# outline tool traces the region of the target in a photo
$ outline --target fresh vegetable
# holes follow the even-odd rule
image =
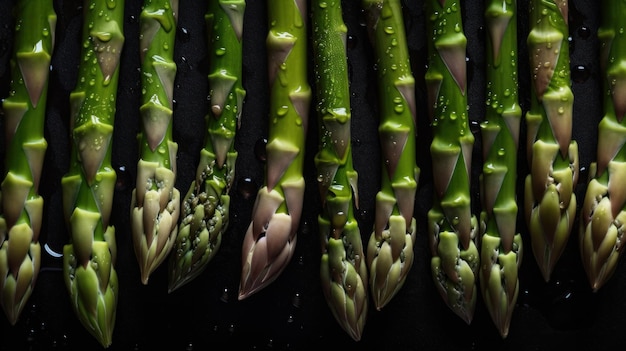
[[[626,38],[622,35],[623,19],[626,14],[626,3],[603,1],[601,6],[601,19],[598,35],[601,45],[600,58],[601,70],[604,75],[603,88],[604,115],[598,126],[597,160],[590,165],[589,180],[581,212],[579,239],[581,259],[591,287],[595,291],[599,290],[613,275],[622,252],[625,239],[623,235],[626,218],[626,190],[623,185],[626,174],[626,126],[624,120],[626,109]]]
[[[319,130],[319,150],[315,158],[321,199],[323,204],[318,220],[322,252],[320,268],[322,288],[327,302],[336,320],[347,333],[356,341],[360,340],[367,317],[369,300],[368,289],[368,274],[360,230],[353,211],[358,204],[358,175],[353,166],[352,157],[350,124],[351,116],[350,93],[348,75],[346,44],[348,30],[343,20],[341,0],[316,0],[311,3],[312,33],[316,96],[316,108]]]
[[[553,268],[563,252],[571,232],[576,213],[576,198],[573,187],[577,182],[579,171],[578,146],[572,139],[572,117],[574,97],[571,88],[569,61],[568,34],[568,2],[560,0],[531,0],[530,5],[530,32],[527,38],[531,76],[531,106],[526,115],[527,135],[527,154],[530,171],[525,180],[525,217],[530,234],[532,251],[545,281],[549,281]]]
[[[242,82],[242,40],[245,8],[246,4],[244,0],[221,0],[209,2],[207,13],[205,17],[209,40],[208,51],[211,56],[209,61],[209,88],[210,108],[206,120],[207,133],[205,137],[205,146],[201,151],[195,179],[183,201],[183,217],[179,234],[169,262],[169,291],[171,292],[189,282],[202,273],[219,249],[223,235],[229,224],[230,191],[234,177],[237,152],[234,147],[234,138],[240,122],[245,94]]]
[[[42,222],[44,200],[38,192],[47,144],[44,134],[44,127],[51,56],[53,52],[56,23],[57,18],[51,0],[20,0],[15,5],[15,32],[13,52],[10,64],[11,74],[10,95],[2,101],[6,142],[5,172],[0,189],[0,305],[11,324],[15,325],[35,286],[41,263],[41,246],[39,240]]]
[[[247,298],[272,282],[280,275],[291,259],[296,245],[297,233],[302,212],[305,183],[303,175],[303,167],[306,133],[308,124],[311,89],[307,80],[307,19],[308,15],[307,2],[303,0],[290,1],[268,0],[267,9],[269,32],[267,37],[268,65],[270,90],[269,133],[266,147],[267,157],[264,184],[259,190],[254,204],[251,223],[245,235],[242,247],[242,270],[239,293],[239,300]]]
[[[431,261],[432,276],[439,293],[452,311],[469,324],[473,318],[477,294],[477,282],[480,257],[475,242],[479,228],[477,219],[472,213],[470,190],[470,180],[474,137],[469,128],[469,121],[467,100],[466,49],[467,40],[464,33],[460,3],[456,1],[434,0],[426,0],[425,8],[428,48],[428,68],[425,78],[428,91],[428,104],[433,137],[430,148],[432,163],[434,187],[434,199],[432,207],[428,213],[428,230],[432,256]]]
[[[414,215],[415,198],[420,171],[416,163],[416,130],[415,81],[411,71],[401,3],[399,0],[362,0],[362,6],[366,12],[369,35],[375,53],[377,72],[380,120],[378,129],[382,155],[382,166],[381,185],[376,197],[376,213],[373,231],[370,236],[367,249],[367,261],[369,269],[371,294],[376,308],[380,310],[393,298],[403,285],[412,266],[414,258],[413,247],[417,230]]]
[[[115,267],[116,255],[115,229],[110,220],[115,185],[117,176],[111,165],[111,145],[116,107],[120,57],[125,39],[123,34],[124,16],[124,0],[110,0],[104,1],[90,0],[85,2],[81,52],[77,85],[70,95],[72,148],[69,172],[62,178],[64,214],[69,231],[70,240],[63,250],[63,270],[65,283],[70,295],[72,307],[83,326],[105,347],[110,346],[115,323],[116,308],[118,299],[118,280]]]
[[[522,111],[518,101],[517,50],[517,0],[486,0],[485,21],[487,25],[486,58],[486,76],[487,80],[486,95],[486,118],[481,124],[482,138],[483,166],[480,178],[480,189],[482,209],[480,219],[480,285],[483,299],[494,323],[503,338],[507,336],[519,289],[518,271],[522,257],[522,238],[517,229],[517,158]]]
[[[147,284],[151,273],[161,264],[171,251],[178,232],[178,220],[180,212],[180,191],[175,188],[177,143],[172,140],[173,112],[173,87],[177,68],[173,58],[176,29],[178,0],[145,0],[140,15],[140,44],[142,93],[140,110],[142,131],[139,137],[140,150],[137,171],[136,188],[132,191],[131,203],[132,235],[135,254],[139,264],[142,284]]]

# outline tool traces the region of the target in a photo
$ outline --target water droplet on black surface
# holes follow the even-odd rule
[[[292,305],[297,308],[300,308],[301,306],[301,297],[300,293],[295,293],[295,294],[292,300]]]
[[[127,167],[123,165],[118,167],[117,168],[116,172],[117,176],[115,188],[115,191],[120,192],[125,192],[128,188],[129,184],[132,184],[130,179],[130,176],[127,171]]]
[[[254,182],[250,177],[243,177],[239,179],[237,186],[239,192],[242,197],[247,200],[251,198],[256,194],[257,190],[257,186]]]
[[[578,36],[582,39],[588,39],[591,35],[591,30],[589,27],[585,26],[581,26],[577,31]]]
[[[359,209],[358,211],[357,209],[359,219],[362,221],[370,220],[369,219],[369,211],[365,209]]]
[[[358,42],[358,38],[355,36],[350,34],[350,35],[347,36],[347,47],[348,49],[352,49],[355,48]]]
[[[189,42],[190,38],[190,34],[189,30],[185,27],[179,27],[177,33],[178,37],[178,41],[179,39],[181,43],[185,43]]]
[[[268,140],[265,138],[261,138],[256,141],[254,148],[254,152],[256,157],[259,161],[265,162],[267,160],[266,147]]]
[[[479,133],[480,133],[481,128],[480,127],[480,121],[476,120],[471,120],[470,123],[470,127],[471,133],[475,135]]]
[[[228,303],[229,301],[229,292],[228,288],[225,287],[220,297],[220,301],[225,302],[223,303]]]
[[[128,22],[131,24],[137,23],[137,17],[135,15],[131,15],[129,16],[128,17]]]
[[[576,83],[582,83],[586,82],[589,78],[591,74],[590,70],[587,66],[583,65],[574,65],[571,69],[571,73],[572,81]]]
[[[586,185],[588,179],[589,173],[589,171],[587,167],[583,166],[581,166],[579,170],[579,172],[578,183],[582,185]]]

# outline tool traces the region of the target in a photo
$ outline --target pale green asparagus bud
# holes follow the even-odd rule
[[[114,329],[118,292],[118,281],[115,267],[116,253],[115,230],[110,221],[116,176],[111,164],[111,146],[116,106],[120,58],[124,43],[123,27],[124,21],[124,0],[90,0],[85,2],[84,22],[82,36],[82,48],[77,85],[70,95],[72,148],[69,172],[62,179],[64,213],[69,232],[70,242],[64,247],[63,268],[65,282],[71,298],[71,304],[80,322],[104,347],[110,346]]]
[[[137,169],[136,188],[132,191],[131,206],[132,237],[135,254],[139,264],[142,284],[147,284],[151,274],[168,256],[176,240],[180,210],[180,191],[175,188],[177,143],[172,139],[173,113],[173,88],[177,68],[173,58],[176,29],[178,0],[145,0],[140,15],[140,44],[142,95],[140,111],[142,132],[139,136],[139,158]]]
[[[626,38],[622,33],[623,19],[626,14],[626,6],[623,2],[603,1],[601,7],[601,23],[597,33],[601,44],[600,58],[601,70],[604,74],[603,88],[604,116],[598,126],[597,160],[590,165],[589,181],[581,212],[579,243],[581,257],[591,288],[596,292],[613,276],[619,259],[623,252],[626,217],[626,188],[622,185],[626,175],[626,127],[623,122],[626,111]]]
[[[482,211],[480,220],[481,236],[481,259],[480,282],[482,295],[492,320],[503,338],[507,336],[519,289],[518,271],[522,256],[522,238],[516,228],[518,208],[517,203],[517,156],[522,112],[518,102],[517,51],[517,0],[486,0],[485,21],[487,25],[486,72],[487,79],[486,100],[486,118],[481,124],[483,147],[483,166],[480,178]]]
[[[207,133],[205,137],[205,146],[201,151],[195,179],[190,186],[183,202],[183,217],[179,234],[169,262],[169,291],[171,292],[189,282],[202,273],[218,251],[224,234],[229,224],[230,191],[234,177],[237,152],[234,147],[235,134],[240,123],[245,93],[242,83],[242,40],[245,8],[246,4],[244,0],[214,0],[209,2],[208,11],[205,17],[209,40],[208,51],[211,56],[209,66],[209,96],[211,105],[206,119]]]
[[[353,209],[358,205],[357,172],[353,169],[350,131],[351,113],[346,44],[348,30],[343,20],[341,0],[316,0],[311,3],[314,64],[316,83],[316,108],[319,130],[319,150],[315,158],[315,163],[318,173],[318,183],[323,206],[318,219],[322,255],[320,269],[322,290],[333,315],[342,328],[356,341],[360,340],[367,319],[368,303],[368,274],[360,231]]]
[[[474,137],[470,131],[467,100],[466,53],[466,39],[463,29],[461,9],[459,1],[443,0],[426,0],[426,20],[428,47],[428,69],[425,76],[428,92],[428,100],[433,138],[430,149],[431,153],[434,184],[434,198],[433,205],[428,214],[429,239],[432,256],[431,263],[432,275],[436,286],[443,299],[452,310],[467,323],[471,323],[474,313],[477,294],[476,284],[480,258],[475,242],[478,229],[477,220],[471,211],[470,183],[472,150],[474,143]]]
[[[269,32],[267,38],[268,64],[270,91],[269,134],[266,148],[267,158],[264,185],[259,191],[253,208],[252,219],[243,241],[242,250],[242,270],[239,294],[240,301],[260,290],[278,278],[293,256],[302,210],[305,185],[303,170],[306,132],[308,123],[311,89],[307,80],[307,22],[308,12],[306,0],[285,1],[277,0],[267,0]]]
[[[382,154],[381,175],[381,185],[376,197],[376,213],[373,231],[368,242],[367,259],[370,275],[370,289],[375,306],[379,311],[392,299],[403,286],[414,260],[413,248],[417,230],[414,215],[415,198],[420,170],[416,163],[416,130],[415,81],[411,71],[401,3],[397,0],[363,0],[362,5],[366,12],[369,35],[376,56],[380,120],[378,130]]]
[[[53,51],[56,22],[56,17],[51,0],[19,0],[15,6],[15,18],[16,22],[13,54],[11,60],[11,72],[10,95],[1,102],[5,115],[4,126],[6,138],[6,169],[0,189],[0,304],[11,325],[15,324],[34,289],[41,262],[41,246],[38,240],[42,224],[43,200],[38,191],[47,144],[44,135],[44,126],[51,55]]]
[[[531,106],[526,115],[527,133],[527,152],[530,171],[525,182],[525,217],[530,233],[532,250],[544,279],[549,282],[551,274],[567,243],[576,213],[576,198],[573,189],[577,182],[579,170],[578,147],[576,142],[572,140],[572,117],[574,96],[570,87],[571,83],[570,78],[567,17],[568,9],[568,2],[564,0],[531,0],[530,5],[530,32],[527,38],[531,75]]]

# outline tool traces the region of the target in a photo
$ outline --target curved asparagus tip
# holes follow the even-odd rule
[[[296,235],[302,212],[305,183],[303,175],[303,169],[305,142],[311,96],[311,89],[307,80],[307,10],[306,1],[300,0],[289,2],[270,0],[268,4],[268,16],[269,30],[267,39],[269,80],[270,84],[270,109],[265,184],[258,192],[252,214],[252,219],[244,238],[242,250],[242,269],[239,293],[239,299],[242,300],[273,282],[282,272],[292,257],[296,242]]]
[[[624,104],[626,93],[626,74],[625,63],[626,41],[620,33],[621,19],[626,13],[626,4],[603,1],[601,8],[601,23],[597,33],[601,44],[601,69],[604,74],[604,115],[598,126],[597,160],[590,165],[589,180],[580,216],[579,242],[580,254],[589,283],[593,291],[598,291],[613,275],[623,251],[625,240],[624,235],[626,219],[626,189],[621,185],[626,174],[626,129],[623,125],[623,119],[626,109]]]
[[[177,0],[144,0],[140,18],[140,50],[143,92],[142,97],[142,104],[140,108],[142,132],[139,136],[140,153],[137,169],[136,188],[132,191],[131,206],[132,236],[135,255],[139,264],[142,284],[147,284],[150,276],[161,264],[169,254],[177,237],[180,211],[180,192],[175,188],[177,144],[172,140],[173,110],[173,88],[177,68],[173,58],[177,16],[174,9],[178,8]]]
[[[125,41],[123,28],[124,20],[124,0],[97,1],[91,0],[85,4],[82,48],[77,85],[70,95],[72,144],[70,170],[61,180],[63,192],[63,210],[70,237],[69,243],[64,248],[63,273],[65,282],[75,314],[86,329],[105,347],[111,345],[118,298],[118,281],[115,268],[116,254],[115,229],[110,224],[114,192],[117,176],[111,165],[111,148],[119,74],[120,55]]]
[[[42,223],[44,200],[38,193],[38,189],[47,146],[44,136],[45,112],[46,107],[48,78],[55,37],[56,17],[52,3],[48,1],[28,0],[19,0],[15,6],[15,19],[20,25],[16,26],[14,47],[10,63],[11,70],[10,95],[1,102],[4,115],[3,123],[6,137],[5,172],[0,187],[0,305],[11,325],[15,325],[34,289],[41,263],[41,247],[38,241]]]
[[[354,213],[358,198],[357,183],[358,174],[353,168],[350,132],[351,114],[347,54],[346,50],[347,28],[343,20],[341,0],[318,0],[311,3],[312,21],[312,34],[317,97],[316,109],[318,124],[320,131],[315,162],[322,206],[318,219],[321,248],[320,275],[322,290],[327,303],[336,320],[346,333],[356,341],[360,340],[365,324],[369,307],[368,282],[368,274],[361,234]]]
[[[576,198],[573,187],[577,182],[579,169],[578,150],[576,142],[572,140],[572,114],[574,97],[570,87],[570,79],[567,14],[567,1],[557,1],[533,0],[530,4],[530,18],[531,30],[527,38],[530,56],[532,82],[531,87],[532,98],[530,108],[526,115],[527,129],[527,142],[530,171],[525,183],[525,217],[531,236],[531,248],[545,281],[549,281],[551,274],[567,243],[576,214]]]
[[[376,307],[379,311],[390,301],[403,286],[414,259],[413,247],[416,234],[416,223],[413,217],[416,191],[420,171],[416,163],[416,132],[415,81],[411,70],[401,2],[397,0],[363,0],[362,5],[368,15],[367,24],[378,67],[378,77],[380,109],[379,135],[382,153],[382,168],[381,186],[376,198],[376,216],[373,230],[368,243],[367,256],[371,294]]]
[[[279,206],[285,202],[285,198],[276,190],[268,191],[266,186],[259,190],[254,208],[252,221],[245,235],[242,250],[242,272],[238,299],[242,300],[264,288],[276,279],[286,267],[293,255],[297,237],[295,233],[298,224],[293,222],[292,215],[276,212]],[[300,191],[299,199],[303,197],[304,190],[304,180],[295,185],[293,190]]]
[[[425,2],[427,21],[429,66],[425,78],[428,91],[428,99],[433,137],[430,148],[434,180],[434,203],[428,214],[428,228],[431,253],[431,270],[433,279],[438,290],[448,307],[467,323],[471,323],[474,314],[477,292],[477,284],[480,258],[475,242],[478,230],[478,221],[472,213],[470,190],[470,180],[474,137],[469,128],[467,105],[466,47],[467,41],[463,30],[461,10],[456,1],[429,0]]]
[[[117,272],[113,268],[115,257],[112,252],[116,246],[115,241],[115,231],[113,227],[109,227],[104,235],[105,241],[83,241],[64,246],[63,254],[63,262],[65,273],[65,283],[70,293],[72,306],[81,323],[93,337],[97,339],[103,347],[108,348],[112,343],[112,338],[115,324],[117,303],[119,294]],[[98,220],[98,214],[77,209],[70,219],[77,235],[89,236],[93,233],[81,233],[85,225]],[[92,258],[85,258],[86,254]]]
[[[516,228],[518,211],[517,198],[517,156],[522,112],[518,102],[518,89],[516,55],[517,51],[517,1],[503,0],[487,0],[484,17],[488,27],[487,48],[487,65],[486,118],[481,124],[483,147],[483,168],[480,177],[480,187],[482,209],[480,218],[481,238],[480,251],[481,255],[480,284],[482,295],[493,322],[503,338],[507,337],[512,315],[517,299],[519,288],[518,272],[522,256],[522,239]]]
[[[183,201],[183,218],[169,266],[169,292],[174,291],[189,282],[202,273],[219,250],[223,236],[229,225],[230,190],[234,179],[236,161],[238,154],[233,145],[237,129],[240,125],[244,99],[246,93],[242,84],[242,44],[243,26],[246,3],[244,0],[219,0],[210,2],[205,17],[209,40],[208,49],[211,56],[208,74],[210,107],[206,119],[207,132],[205,136],[205,146],[201,151],[195,179]]]

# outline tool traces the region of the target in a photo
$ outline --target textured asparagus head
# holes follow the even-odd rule
[[[63,199],[63,210],[69,233],[70,241],[64,248],[63,270],[65,282],[74,311],[82,324],[105,348],[111,345],[119,290],[115,265],[117,248],[115,238],[115,230],[110,221],[114,192],[117,176],[111,164],[111,145],[116,107],[120,57],[125,40],[123,32],[124,16],[124,0],[110,0],[105,2],[90,0],[85,4],[82,46],[77,85],[70,95],[70,102],[72,147],[70,169],[62,179]]]
[[[296,236],[301,217],[305,184],[302,172],[311,93],[307,78],[307,8],[306,1],[298,0],[291,2],[272,0],[267,2],[269,30],[266,43],[269,57],[268,64],[270,91],[270,107],[268,143],[266,147],[267,157],[265,184],[259,191],[253,209],[251,222],[245,235],[242,247],[242,269],[239,293],[239,300],[244,299],[262,289],[279,277],[292,257],[296,243]]]
[[[5,136],[5,155],[3,180],[0,185],[0,304],[11,325],[16,324],[34,289],[41,263],[41,246],[38,239],[41,230],[44,202],[38,191],[47,145],[44,135],[44,126],[51,56],[53,51],[56,23],[56,15],[51,2],[42,2],[27,0],[21,0],[15,3],[15,37],[13,51],[10,62],[11,77],[10,86],[10,95],[2,101],[3,121]]]
[[[316,108],[319,130],[319,150],[315,157],[318,184],[322,201],[322,208],[318,218],[319,232],[321,244],[321,256],[320,273],[322,290],[330,309],[340,326],[356,341],[360,340],[367,319],[368,305],[368,274],[359,226],[354,216],[353,208],[357,206],[357,174],[352,163],[350,130],[351,116],[349,83],[347,65],[346,39],[348,29],[343,20],[341,0],[328,1],[320,0],[311,3],[312,19],[312,35],[317,98]]]
[[[138,137],[140,146],[137,170],[136,187],[133,191],[131,200],[132,237],[135,255],[139,263],[142,283],[147,284],[150,276],[168,256],[176,240],[180,210],[180,191],[175,188],[177,144],[172,140],[173,106],[173,89],[177,68],[173,58],[176,31],[178,0],[145,0],[140,15],[140,47],[142,82],[142,103],[140,110],[142,131]]]
[[[467,41],[463,29],[461,10],[457,2],[451,1],[427,0],[426,4],[429,66],[425,78],[428,91],[428,100],[433,138],[430,148],[432,163],[434,186],[434,203],[428,214],[428,227],[431,250],[431,271],[436,286],[443,299],[454,312],[467,323],[471,323],[474,314],[477,292],[476,284],[480,257],[475,242],[478,230],[478,221],[471,211],[470,180],[474,137],[469,128],[467,99],[466,52]]]
[[[480,189],[482,209],[480,220],[480,263],[480,284],[482,295],[492,320],[503,338],[507,337],[519,290],[518,270],[522,260],[522,238],[516,229],[518,211],[517,198],[517,156],[522,112],[518,102],[517,55],[517,1],[501,0],[489,0],[484,15],[488,27],[487,48],[487,64],[486,115],[481,124],[483,147],[483,166],[480,178]]]
[[[396,0],[366,0],[361,3],[367,14],[367,27],[376,58],[380,113],[380,120],[378,129],[382,155],[382,173],[380,189],[376,196],[376,215],[373,231],[370,236],[367,249],[367,261],[370,273],[370,287],[374,304],[378,310],[382,309],[401,289],[412,266],[414,258],[413,247],[416,234],[416,223],[413,217],[416,191],[420,171],[416,164],[415,95],[415,83],[410,64],[401,3]]]
[[[208,49],[211,56],[208,75],[210,108],[206,118],[205,146],[201,151],[195,179],[192,183],[183,201],[183,217],[179,234],[169,265],[169,288],[170,292],[182,286],[202,273],[221,247],[222,237],[228,228],[230,220],[230,192],[235,174],[235,167],[238,154],[234,146],[235,135],[240,124],[244,100],[246,92],[242,84],[242,37],[246,2],[242,0],[210,1],[205,18],[209,41]]]
[[[531,247],[544,279],[548,281],[556,263],[560,257],[568,240],[576,213],[576,198],[573,188],[578,178],[578,146],[572,139],[573,94],[570,87],[571,83],[570,79],[567,17],[568,5],[566,1],[543,1],[533,0],[530,4],[530,21],[531,29],[527,39],[531,69],[531,106],[526,115],[527,129],[527,153],[531,170],[525,181],[525,214],[528,227],[531,234]]]
[[[602,2],[601,19],[598,35],[601,44],[600,51],[600,67],[604,75],[603,88],[604,115],[598,126],[597,159],[590,166],[589,180],[580,216],[579,243],[581,259],[591,287],[594,291],[598,290],[614,275],[618,261],[623,252],[626,211],[626,193],[622,182],[626,174],[626,128],[623,123],[623,118],[626,111],[625,99],[626,95],[626,71],[624,57],[626,41],[622,33],[622,19],[626,11],[624,3]]]

